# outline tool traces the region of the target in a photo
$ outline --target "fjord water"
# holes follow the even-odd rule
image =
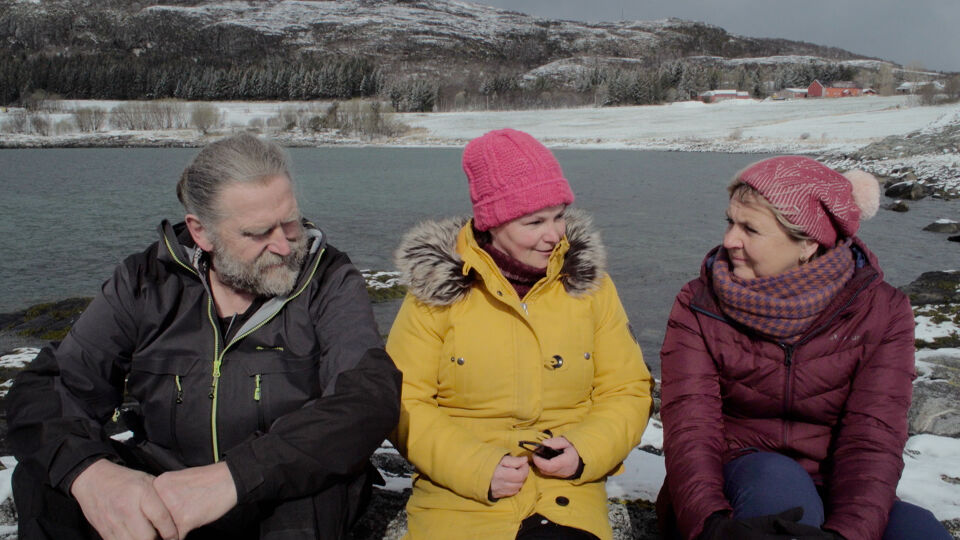
[[[175,181],[197,149],[31,149],[0,151],[0,244],[3,256],[0,274],[0,312],[14,311],[36,303],[94,294],[118,262],[156,239],[156,227],[161,219],[182,220],[183,211],[175,197]],[[602,232],[611,273],[649,364],[659,372],[657,355],[672,300],[683,283],[696,276],[704,253],[719,242],[725,227],[726,183],[739,168],[766,156],[751,154],[641,152],[625,150],[559,150],[555,151],[577,196],[575,206],[588,210]],[[392,254],[403,232],[420,220],[470,214],[470,205],[465,178],[460,168],[460,149],[359,147],[291,148],[303,214],[317,221],[332,244],[346,251],[358,267],[393,271]],[[863,226],[860,235],[877,254],[889,282],[899,287],[925,271],[960,268],[959,246],[921,228],[939,218],[957,216],[956,202],[925,200],[910,203],[911,210],[903,215],[883,210]],[[392,302],[375,307],[382,334],[386,333],[399,304]]]

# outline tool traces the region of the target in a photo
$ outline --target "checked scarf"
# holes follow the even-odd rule
[[[855,268],[853,256],[850,248],[851,240],[847,239],[822,255],[805,264],[775,276],[751,279],[742,279],[733,274],[726,249],[720,248],[712,269],[712,282],[718,297],[721,309],[727,316],[760,333],[787,343],[795,343],[813,323],[823,310],[853,275]]]

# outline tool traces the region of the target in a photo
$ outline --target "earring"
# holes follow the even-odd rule
[[[806,264],[809,260],[808,257],[804,256],[801,256],[799,259],[799,264],[802,265]]]

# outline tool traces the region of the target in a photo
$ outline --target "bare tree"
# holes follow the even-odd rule
[[[214,129],[220,126],[221,122],[221,114],[219,109],[211,104],[201,103],[193,106],[190,117],[193,127],[205,135]]]
[[[35,133],[42,136],[49,136],[51,129],[51,123],[49,117],[44,113],[34,113],[29,115],[29,121],[31,130]]]
[[[103,128],[105,124],[107,116],[107,112],[103,109],[95,107],[85,107],[74,110],[73,118],[78,129],[83,132],[96,132]]]
[[[894,79],[892,66],[888,64],[883,64],[879,69],[877,73],[875,86],[878,93],[885,96],[894,94]]]

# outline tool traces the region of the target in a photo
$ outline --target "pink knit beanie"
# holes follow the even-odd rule
[[[798,226],[821,246],[832,247],[836,244],[838,237],[851,237],[857,232],[861,218],[868,219],[875,214],[879,203],[879,184],[873,176],[861,171],[851,171],[843,175],[811,158],[800,156],[780,156],[757,162],[749,166],[738,175],[737,179],[753,187],[786,217],[788,221]]]
[[[477,229],[483,231],[545,208],[562,204],[569,205],[574,201],[574,196],[557,160],[548,149],[527,133],[507,128],[489,132],[467,143],[462,158],[462,167],[468,178],[471,201],[473,205],[474,225]]]

